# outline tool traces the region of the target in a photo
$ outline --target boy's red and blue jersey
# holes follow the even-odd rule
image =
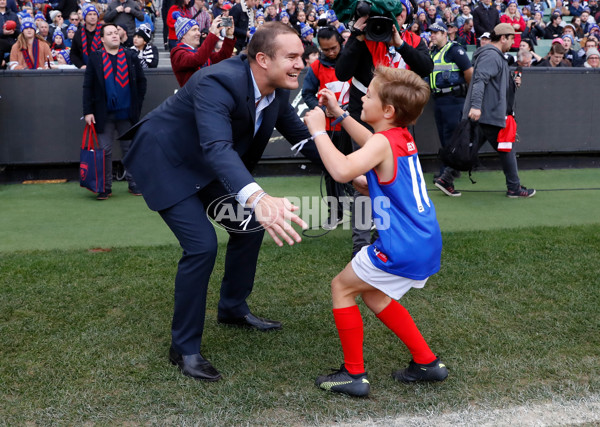
[[[441,234],[434,206],[427,193],[426,186],[415,143],[413,138],[406,128],[394,128],[380,133],[389,140],[396,162],[396,169],[392,181],[381,183],[374,169],[366,173],[372,204],[373,218],[380,237],[367,249],[372,263],[378,268],[389,273],[416,280],[423,280],[439,271],[442,245]]]

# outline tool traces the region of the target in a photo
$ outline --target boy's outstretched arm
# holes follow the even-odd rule
[[[362,147],[365,143],[373,134],[366,128],[349,115],[340,123],[354,141],[360,146]],[[345,112],[339,105],[336,96],[331,90],[325,88],[318,92],[319,100],[319,105],[327,107],[327,110],[333,117],[338,118]]]
[[[342,153],[334,146],[325,130],[325,113],[318,107],[313,110],[306,113],[304,120],[314,140],[322,160],[326,168],[335,181],[342,183],[349,182],[354,178],[363,174],[379,165],[387,158],[392,158],[391,148],[388,141],[384,136],[379,134],[373,136],[364,143],[363,147],[347,156]]]

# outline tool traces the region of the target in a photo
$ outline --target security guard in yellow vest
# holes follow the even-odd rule
[[[461,45],[448,40],[447,27],[441,23],[436,23],[429,27],[433,47],[431,54],[435,68],[428,78],[435,104],[435,117],[439,138],[442,146],[446,146],[462,117],[462,112],[468,87],[473,73],[473,68],[465,50]],[[452,188],[453,196],[460,196],[460,192]],[[433,182],[437,185],[437,178]]]

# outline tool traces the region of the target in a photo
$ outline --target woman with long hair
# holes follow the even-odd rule
[[[417,21],[413,21],[409,27],[409,31],[410,31],[416,34],[416,35],[420,35],[421,31],[419,23]]]
[[[446,7],[448,8],[444,9],[442,19],[445,25],[447,26],[451,23],[455,23],[456,22],[455,20],[456,18],[452,11],[450,7]]]
[[[521,40],[521,33],[525,30],[526,26],[525,22],[519,11],[518,6],[516,0],[509,0],[507,8],[505,12],[500,19],[501,23],[508,23],[514,28],[516,33],[513,44],[511,47],[510,51],[517,52],[519,48]]]
[[[53,60],[49,44],[40,36],[36,34],[36,26],[32,17],[22,18],[21,28],[21,32],[11,49],[10,56],[9,69],[13,70],[28,69],[46,69],[50,68],[49,61]]]
[[[315,9],[311,6],[308,10],[308,12],[306,16],[306,20],[307,24],[311,26],[314,32],[315,31],[317,30],[317,21],[318,23],[317,13]]]
[[[293,28],[297,31],[300,36],[301,33],[301,26],[307,24],[306,20],[307,16],[305,10],[298,10],[297,13],[296,18],[296,22],[293,26]]]
[[[585,35],[585,33],[583,29],[581,23],[582,25],[581,18],[578,16],[574,16],[571,21],[571,25],[573,25],[575,29],[575,37],[578,39],[582,39]]]
[[[426,19],[427,15],[425,11],[421,9],[417,13],[417,22],[419,26],[420,32],[420,33],[424,32],[428,30],[428,24]]]
[[[179,16],[186,18],[192,18],[192,16],[190,8],[192,4],[191,0],[175,0],[174,4],[168,11],[167,16],[168,38],[168,43],[169,51],[175,47],[179,43],[175,32],[175,24]]]

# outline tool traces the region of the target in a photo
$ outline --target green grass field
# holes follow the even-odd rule
[[[431,278],[424,290],[412,290],[402,299],[432,347],[448,366],[451,374],[446,383],[408,386],[393,382],[390,372],[409,363],[410,353],[361,303],[365,326],[365,358],[373,391],[368,399],[354,399],[323,392],[312,385],[315,377],[342,363],[342,356],[331,313],[329,282],[350,259],[350,231],[341,228],[320,238],[306,238],[298,246],[279,248],[267,240],[261,252],[255,289],[248,302],[255,313],[284,322],[284,331],[264,334],[220,326],[215,322],[219,280],[222,274],[225,236],[222,232],[217,265],[211,279],[203,353],[223,374],[224,380],[210,385],[183,377],[167,360],[174,277],[180,248],[156,213],[148,211],[142,199],[127,195],[125,184],[117,185],[112,199],[101,203],[75,183],[44,185],[0,185],[0,424],[5,425],[235,425],[311,425],[429,414],[447,414],[471,408],[508,408],[526,403],[583,401],[600,396],[600,279],[600,196],[600,170],[521,171],[523,184],[541,190],[532,200],[511,200],[504,197],[504,176],[497,172],[478,173],[476,186],[463,177],[458,183],[462,198],[450,198],[435,190],[429,190],[437,210],[444,241],[441,272]],[[319,177],[260,178],[263,188],[278,196],[319,195]],[[90,252],[93,247],[111,249],[105,252]]]

